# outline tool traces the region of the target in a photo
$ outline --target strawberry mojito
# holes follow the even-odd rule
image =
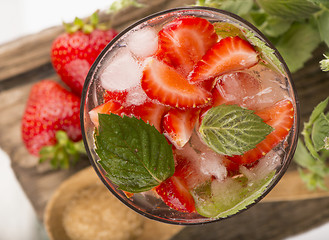
[[[148,217],[169,223],[190,224],[209,222],[231,216],[252,205],[266,195],[284,173],[294,152],[297,138],[297,122],[298,110],[295,94],[287,67],[277,52],[253,26],[233,14],[209,8],[183,8],[165,11],[146,18],[136,23],[118,35],[105,49],[95,62],[88,75],[83,94],[82,122],[85,144],[95,170],[108,188],[122,201],[130,207]]]

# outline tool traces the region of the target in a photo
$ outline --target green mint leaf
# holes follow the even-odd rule
[[[99,162],[106,172],[109,179],[121,189],[133,193],[147,191],[158,185],[167,178],[173,175],[175,166],[173,157],[172,148],[167,142],[164,136],[156,130],[153,126],[146,124],[143,120],[135,118],[123,117],[113,114],[99,114],[99,128],[95,134],[96,152],[100,158]]]
[[[266,12],[270,15],[271,15],[291,20],[299,20],[304,19],[309,17],[316,12],[320,10],[320,8],[316,5],[306,0],[257,0],[257,2],[264,10]]]
[[[116,13],[122,10],[131,6],[139,8],[142,7],[146,6],[145,5],[136,1],[137,0],[115,0],[110,6],[108,10],[108,13]]]
[[[325,9],[329,9],[329,1],[327,0],[308,0],[308,1],[313,3],[319,6],[320,8]]]
[[[288,66],[291,72],[294,72],[303,67],[304,63],[312,57],[312,53],[321,42],[318,30],[310,23],[294,23],[289,30],[282,35],[276,44],[276,47],[281,54]]]
[[[252,32],[249,30],[245,28],[244,27],[243,31],[248,41],[261,53],[261,57],[266,61],[268,61],[268,60],[282,73],[286,72],[284,71],[281,63],[274,53],[275,53],[275,51],[267,45],[266,44],[266,43],[259,38]]]
[[[324,41],[329,48],[329,14],[329,10],[324,10],[326,11],[322,11],[322,12],[316,19],[318,28],[322,41]]]
[[[233,24],[226,22],[216,22],[213,24],[216,34],[222,38],[224,38],[232,36],[238,36],[241,38],[245,38],[243,33],[242,32],[238,27]]]
[[[196,0],[196,5],[201,6],[205,6],[210,7],[217,8],[228,11],[234,13],[238,15],[242,15],[246,14],[252,9],[253,5],[253,0],[198,0],[197,2]]]
[[[329,173],[329,169],[324,162],[317,159],[312,156],[301,140],[299,140],[297,146],[296,151],[294,156],[294,160],[298,165],[319,176],[324,177]]]
[[[314,145],[315,150],[318,151],[319,151],[326,148],[326,140],[329,139],[329,120],[324,113],[321,113],[314,123],[313,125],[312,132],[312,141]]]
[[[292,21],[273,16],[269,16],[267,19],[267,23],[265,27],[262,29],[261,30],[266,36],[271,37],[279,37],[283,34],[288,31],[292,23]]]
[[[205,143],[217,153],[231,156],[234,155],[240,155],[249,150],[255,148],[258,143],[265,139],[266,136],[273,131],[272,127],[264,123],[262,119],[251,110],[245,109],[235,105],[220,105],[209,110],[204,117],[199,130],[201,137]]]
[[[329,57],[325,55],[323,56],[326,58],[320,61],[320,66],[321,70],[325,72],[329,71]]]
[[[324,101],[320,102],[314,109],[311,114],[309,121],[306,125],[306,127],[308,127],[312,125],[320,115],[322,112],[323,114],[325,110],[328,105],[329,99],[329,97],[327,97]]]
[[[299,174],[302,180],[306,185],[309,190],[315,190],[318,188],[322,189],[323,190],[328,190],[325,184],[324,179],[324,178],[312,172],[306,172],[299,168],[298,167]]]
[[[199,214],[206,217],[217,218],[225,218],[234,214],[244,209],[249,205],[255,202],[256,199],[261,196],[271,182],[274,175],[276,171],[273,171],[264,178],[252,181],[247,179],[245,176],[240,177],[231,179],[231,177],[217,184],[206,184],[197,188],[192,191],[192,194],[196,200],[196,209]]]

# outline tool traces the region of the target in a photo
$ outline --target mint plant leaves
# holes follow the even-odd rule
[[[163,181],[173,175],[175,167],[171,145],[168,144],[164,136],[156,130],[153,126],[146,124],[143,120],[132,117],[120,116],[113,114],[99,114],[99,127],[96,131],[95,136],[96,152],[100,158],[99,162],[107,173],[107,177],[122,190],[133,193],[135,193],[147,191],[158,185]]]
[[[304,127],[302,133],[304,138],[304,142],[300,139],[299,139],[296,151],[294,158],[294,161],[298,164],[300,176],[310,190],[315,190],[316,188],[327,189],[324,182],[324,178],[329,175],[329,168],[327,165],[326,160],[329,156],[329,114],[325,112],[329,102],[329,97],[318,104],[314,109],[309,119],[309,121],[304,123]]]
[[[230,156],[235,155],[241,155],[245,152],[256,147],[256,144],[264,140],[267,135],[273,131],[272,127],[263,122],[264,121],[251,110],[245,109],[235,105],[220,105],[209,110],[203,118],[199,131],[201,137],[206,144],[217,153]]]

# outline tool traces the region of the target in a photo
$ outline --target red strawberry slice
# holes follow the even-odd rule
[[[256,148],[248,151],[242,155],[237,155],[227,158],[232,161],[239,164],[247,164],[252,163],[256,161],[262,157],[282,141],[288,134],[293,124],[294,118],[294,109],[292,104],[290,100],[282,100],[274,105],[257,112],[255,113],[259,116],[265,120],[263,121],[274,128],[274,129],[263,141],[256,145]]]
[[[125,108],[125,110],[126,114],[130,116],[132,115],[136,117],[137,118],[141,118],[143,121],[152,125],[160,132],[162,132],[161,127],[161,123],[163,115],[169,110],[169,107],[159,104],[155,103],[151,101],[146,101],[144,104],[136,106],[132,106]]]
[[[155,190],[160,197],[161,197],[165,204],[174,209],[181,212],[185,212],[192,213],[196,211],[195,208],[195,204],[194,199],[190,193],[184,178],[175,173],[173,176],[162,182],[159,186],[155,187]]]
[[[98,115],[99,113],[104,114],[108,114],[112,113],[115,114],[120,115],[124,113],[123,108],[121,104],[116,102],[112,100],[110,100],[105,103],[96,107],[90,111],[89,110],[89,115],[91,120],[96,128],[98,127],[99,123],[98,119]]]
[[[211,96],[210,92],[209,92],[198,86],[190,84],[185,78],[174,69],[170,67],[166,64],[154,58],[150,58],[145,67],[143,73],[141,84],[143,89],[149,98],[156,100],[162,103],[173,107],[184,108],[200,107],[208,104]]]
[[[209,48],[213,46],[217,42],[218,38],[213,26],[210,22],[202,18],[187,16],[178,18],[164,26],[162,30],[158,33],[159,39],[159,50],[157,54],[159,57],[179,71],[183,76],[187,76],[190,71],[192,70],[194,65],[199,61]]]
[[[172,109],[163,117],[163,124],[164,134],[176,148],[182,148],[189,140],[192,134],[195,125],[198,119],[199,114],[200,110],[191,109],[186,111],[177,109]]]
[[[193,83],[198,82],[233,71],[245,69],[250,67],[254,65],[258,62],[258,55],[254,48],[248,41],[244,40],[237,36],[233,37],[228,37],[223,39],[217,43],[210,49],[207,52],[202,58],[196,65],[193,70],[188,77],[189,81]]]
[[[106,90],[103,95],[104,101],[107,102],[111,100],[115,101],[122,104],[125,102],[128,92],[126,91],[110,91]]]

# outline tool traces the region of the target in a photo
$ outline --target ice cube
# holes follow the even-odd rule
[[[132,55],[127,49],[123,49],[110,60],[107,67],[106,67],[101,75],[101,83],[104,89],[111,91],[122,91],[127,90],[136,86],[139,84],[142,76],[142,68]]]
[[[278,168],[280,166],[281,162],[281,157],[279,153],[274,151],[270,151],[270,152],[266,154],[263,158],[261,158],[256,166],[250,169],[246,168],[247,167],[241,166],[240,169],[241,173],[245,175],[250,181],[254,181],[259,179],[263,179],[265,177],[274,170]]]
[[[221,181],[225,179],[227,175],[227,170],[222,161],[223,156],[222,156],[211,151],[207,151],[200,154],[200,160],[199,165],[200,163],[200,171],[205,175],[212,176],[216,178],[217,180]]]
[[[138,57],[143,58],[153,55],[156,51],[158,47],[158,39],[157,32],[151,27],[145,27],[141,29],[134,32],[128,37],[127,41],[127,45],[129,49],[134,55]]]
[[[146,101],[148,97],[147,96],[143,89],[142,89],[140,85],[130,90],[127,95],[126,100],[126,104],[127,106],[134,105],[136,106],[141,105]]]
[[[284,86],[284,81],[285,81],[284,77],[278,73],[277,73],[270,69],[263,66],[259,66],[255,70],[259,71],[259,78],[261,81],[262,86],[262,90],[255,96],[255,100],[257,101],[258,109],[260,109],[268,107],[279,101],[283,100],[287,95],[287,90],[285,84]]]

